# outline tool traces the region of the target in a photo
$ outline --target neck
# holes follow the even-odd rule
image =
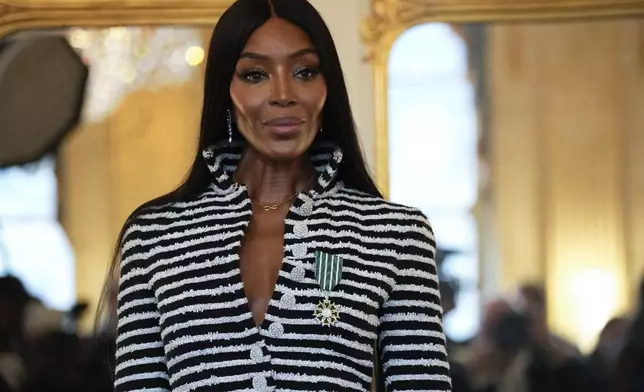
[[[315,173],[315,169],[311,163],[308,155],[292,161],[275,161],[266,158],[250,147],[246,147],[243,152],[234,176],[236,182],[246,184],[250,198],[257,203],[266,204],[279,203],[299,192],[306,190],[312,185],[312,179]]]

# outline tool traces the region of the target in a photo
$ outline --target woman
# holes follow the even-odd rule
[[[372,380],[374,344],[379,336],[384,380],[389,391],[423,390],[446,391],[450,389],[434,257],[435,242],[428,222],[418,210],[385,202],[367,173],[354,125],[339,60],[328,29],[315,9],[305,0],[239,0],[219,20],[212,37],[206,73],[202,129],[199,143],[204,157],[198,156],[185,182],[175,192],[140,207],[126,223],[121,240],[115,390],[121,391],[369,391]]]

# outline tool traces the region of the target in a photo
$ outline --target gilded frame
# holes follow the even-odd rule
[[[31,29],[75,26],[84,27],[96,27],[138,25],[214,25],[221,15],[234,0],[0,0],[0,38],[6,35],[20,30]]]
[[[363,21],[361,34],[366,47],[366,60],[372,62],[374,75],[375,133],[375,176],[377,184],[386,198],[389,194],[388,108],[388,83],[387,70],[390,51],[397,38],[406,30],[416,25],[431,22],[474,22],[499,21],[544,20],[635,16],[644,16],[644,0],[371,0],[371,9],[369,17]]]

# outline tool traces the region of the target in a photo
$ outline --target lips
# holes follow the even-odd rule
[[[304,122],[303,121],[295,117],[277,117],[279,118],[274,118],[265,122],[265,125],[271,126],[275,126],[279,127],[284,126],[296,126],[300,125]]]
[[[300,119],[295,117],[277,117],[264,122],[264,124],[269,132],[278,137],[291,137],[300,132],[301,126],[304,122]]]

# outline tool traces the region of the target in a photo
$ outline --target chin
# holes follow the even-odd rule
[[[312,144],[302,140],[293,139],[289,140],[276,140],[266,143],[259,148],[256,149],[267,158],[278,161],[289,161],[296,160],[306,155],[311,145]]]

